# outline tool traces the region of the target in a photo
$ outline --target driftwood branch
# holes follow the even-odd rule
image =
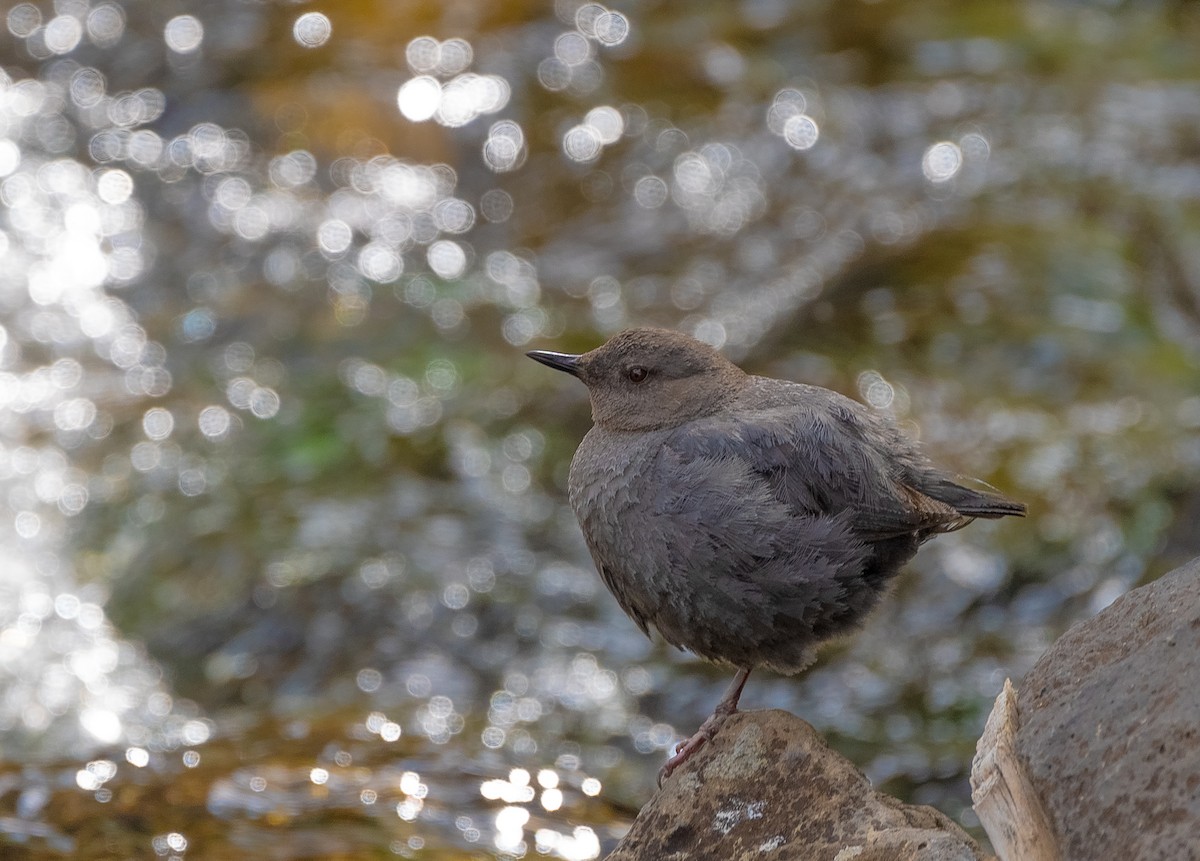
[[[1062,856],[1050,821],[1016,753],[1015,746],[1019,720],[1016,691],[1008,679],[997,698],[977,747],[972,766],[971,783],[974,808],[1001,861],[1060,861]]]

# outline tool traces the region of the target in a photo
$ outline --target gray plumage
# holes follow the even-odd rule
[[[1024,514],[1024,506],[981,484],[935,468],[889,418],[835,392],[814,386],[747,375],[711,348],[687,336],[661,329],[623,331],[600,348],[579,356],[536,351],[530,357],[579,377],[589,388],[595,424],[580,444],[571,465],[568,494],[599,573],[617,601],[645,633],[653,626],[669,642],[705,658],[747,669],[762,665],[786,674],[801,671],[812,661],[815,645],[855,627],[876,603],[889,581],[929,537],[962,527],[975,518]]]

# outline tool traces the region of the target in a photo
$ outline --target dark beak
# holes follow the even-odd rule
[[[580,355],[536,350],[525,353],[528,357],[552,368],[566,372],[574,376],[578,376]]]

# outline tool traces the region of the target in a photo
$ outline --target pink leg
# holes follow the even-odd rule
[[[661,768],[658,777],[658,783],[660,787],[678,767],[682,765],[708,741],[713,738],[721,725],[728,716],[736,713],[739,700],[751,670],[750,668],[740,668],[733,681],[710,717],[706,719],[694,735],[677,745],[675,753]]]

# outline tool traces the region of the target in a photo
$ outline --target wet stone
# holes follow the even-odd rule
[[[608,861],[697,861],[701,859],[776,861],[980,861],[985,857],[976,843],[945,815],[930,807],[906,804],[874,790],[865,776],[850,762],[832,750],[808,723],[782,710],[739,712],[728,719],[715,738],[672,776],[642,811]]]
[[[1200,558],[1122,597],[1093,618],[1071,628],[1036,664],[1019,688],[1020,729],[1017,734],[1017,752],[1050,818],[1065,859],[1140,858],[1184,859],[1200,857],[1200,669],[1200,564]]]

